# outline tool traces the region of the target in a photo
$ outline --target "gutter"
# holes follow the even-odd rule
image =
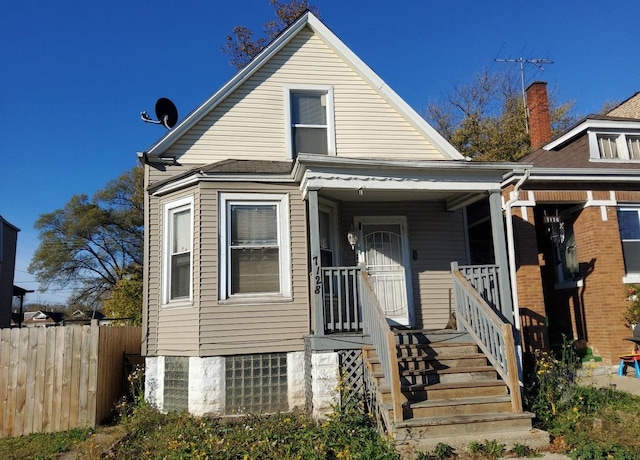
[[[519,302],[517,290],[516,270],[515,249],[512,214],[512,205],[519,200],[519,189],[529,177],[530,173],[530,169],[525,169],[523,175],[515,185],[513,191],[511,192],[512,196],[505,204],[506,229],[509,272],[511,283],[512,299],[514,319],[514,326],[518,334],[518,339],[517,348],[520,365],[520,372],[522,372],[522,347],[520,334],[521,330],[521,324],[519,308]]]

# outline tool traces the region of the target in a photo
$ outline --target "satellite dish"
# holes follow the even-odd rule
[[[141,112],[141,118],[144,122],[164,125],[168,129],[172,129],[176,124],[178,120],[178,113],[176,108],[172,101],[166,98],[161,98],[156,101],[155,110],[157,120],[153,120],[145,111]]]

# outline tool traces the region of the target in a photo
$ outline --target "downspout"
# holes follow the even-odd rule
[[[529,177],[530,173],[530,169],[525,169],[524,174],[517,182],[512,192],[513,196],[505,204],[506,229],[509,272],[511,282],[512,300],[514,319],[514,327],[518,334],[518,341],[517,345],[520,364],[522,367],[522,347],[520,334],[521,324],[519,308],[519,303],[517,289],[516,272],[517,270],[515,256],[515,247],[512,216],[512,206],[519,198],[519,189]]]

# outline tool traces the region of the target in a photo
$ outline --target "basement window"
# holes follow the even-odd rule
[[[225,412],[230,415],[252,413],[252,414],[269,413],[288,410],[287,357],[287,353],[271,353],[267,354],[228,356],[225,360],[225,374],[226,391]]]
[[[167,412],[188,410],[188,390],[189,368],[189,357],[165,356],[164,383],[164,395],[163,410]]]

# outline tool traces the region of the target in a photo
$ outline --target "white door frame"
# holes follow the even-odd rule
[[[408,323],[403,326],[411,326],[415,324],[412,285],[411,264],[406,216],[354,216],[354,226],[358,231],[358,237],[361,244],[358,244],[357,253],[358,264],[365,265],[365,258],[362,244],[364,244],[364,236],[362,228],[363,225],[390,224],[395,224],[400,225],[401,235],[402,265],[404,269],[406,297],[407,301],[407,319]]]

